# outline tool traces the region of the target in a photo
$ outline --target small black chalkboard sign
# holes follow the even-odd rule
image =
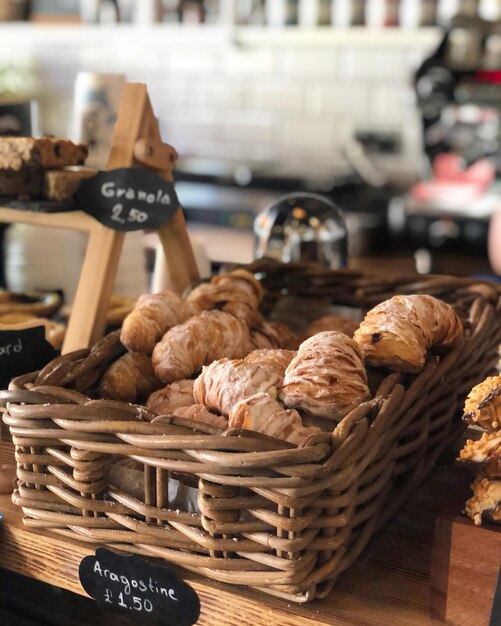
[[[6,388],[12,378],[27,373],[38,370],[57,356],[57,351],[45,340],[45,329],[43,325],[19,330],[0,330],[0,388]]]
[[[500,567],[498,575],[497,583],[490,617],[489,626],[501,626],[501,567]]]
[[[100,172],[95,176],[83,182],[79,189],[77,196],[77,203],[80,209],[96,218],[99,222],[112,229],[122,231],[147,230],[156,230],[172,216],[179,206],[178,200],[173,184],[163,179],[151,170],[140,168],[121,168],[113,170]]]
[[[80,562],[79,573],[80,582],[85,591],[100,604],[118,607],[137,616],[137,623],[143,623],[147,618],[168,626],[191,626],[197,622],[200,614],[200,601],[195,591],[169,568],[152,564],[142,557],[135,555],[121,555],[104,548],[97,548],[95,556],[87,556]]]

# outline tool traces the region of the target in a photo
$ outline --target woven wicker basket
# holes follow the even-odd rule
[[[262,280],[269,312],[290,291],[300,297],[319,298],[366,309],[396,293],[429,293],[450,302],[462,318],[466,333],[462,344],[444,356],[431,355],[424,370],[414,378],[393,373],[383,378],[373,399],[354,409],[332,432],[314,436],[303,449],[253,432],[222,432],[211,426],[172,417],[165,425],[141,422],[142,407],[90,398],[104,369],[124,351],[115,332],[91,348],[59,357],[41,371],[14,379],[2,398],[8,405],[3,421],[8,424],[16,449],[18,485],[13,498],[23,509],[27,526],[53,530],[69,537],[165,560],[215,580],[254,587],[299,603],[328,595],[338,575],[356,559],[375,530],[389,518],[430,471],[444,446],[464,429],[458,416],[465,394],[494,368],[501,336],[500,293],[496,286],[466,279],[439,277],[386,280],[349,271],[330,271],[309,266],[260,263],[250,266]],[[135,497],[110,482],[109,465],[125,457],[144,465],[144,498]],[[198,484],[198,514],[167,508],[167,485],[183,475]]]

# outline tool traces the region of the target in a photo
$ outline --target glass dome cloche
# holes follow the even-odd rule
[[[297,192],[283,196],[275,203],[258,214],[254,222],[255,244],[255,258],[268,257],[285,262],[315,262],[334,269],[345,266],[347,259],[347,228],[341,209],[329,199],[321,195],[307,192]]]

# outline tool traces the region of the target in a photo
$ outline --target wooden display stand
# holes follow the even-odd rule
[[[430,603],[432,616],[445,621],[452,626],[489,626],[498,577],[501,573],[501,525],[487,524],[478,527],[470,520],[461,516],[442,516],[437,521],[435,529],[433,553],[432,558]]]
[[[66,353],[89,346],[104,334],[107,308],[113,287],[124,239],[126,233],[113,230],[101,224],[92,217],[81,211],[62,213],[41,213],[5,208],[0,208],[0,222],[30,224],[82,231],[89,235],[86,253],[62,351]],[[107,166],[108,170],[132,166],[149,168],[166,180],[173,181],[172,172],[176,158],[176,152],[171,146],[162,143],[157,122],[154,115],[145,85],[137,83],[127,83],[124,88],[113,137],[109,160]],[[183,212],[179,207],[175,214],[159,228],[158,233],[165,255],[170,283],[176,291],[181,292],[198,278],[197,267],[186,230]]]

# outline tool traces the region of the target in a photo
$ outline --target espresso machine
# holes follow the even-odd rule
[[[439,259],[445,255],[469,256],[471,266],[475,272],[488,270],[487,255],[487,236],[489,219],[501,206],[501,23],[491,23],[475,18],[458,16],[453,21],[434,53],[422,63],[415,76],[414,85],[417,103],[421,116],[424,157],[421,178],[406,195],[392,200],[389,211],[390,231],[395,239],[427,260],[423,271],[443,271]]]

